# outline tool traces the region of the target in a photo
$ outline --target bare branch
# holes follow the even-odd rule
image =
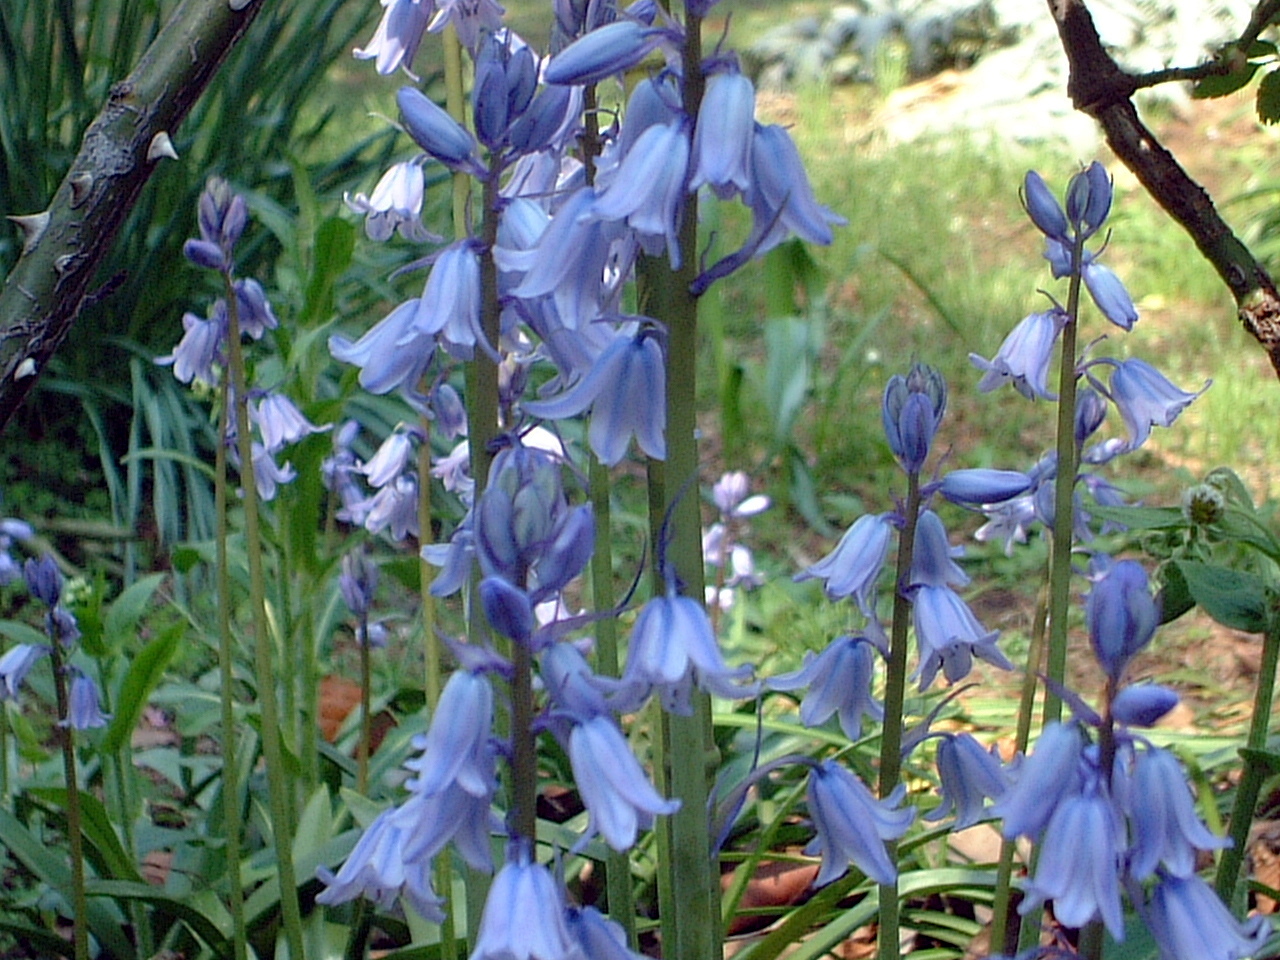
[[[1231,291],[1242,324],[1267,352],[1276,373],[1280,378],[1280,296],[1270,275],[1220,217],[1209,194],[1186,173],[1173,156],[1142,123],[1131,99],[1133,76],[1125,73],[1104,49],[1084,0],[1048,0],[1069,64],[1068,92],[1076,108],[1098,120],[1113,151],[1164,209],[1182,225]]]
[[[184,0],[144,54],[129,77],[113,86],[102,110],[86,130],[78,154],[46,210],[14,218],[25,234],[24,251],[0,289],[0,430],[8,422],[70,330],[89,292],[95,272],[156,164],[173,154],[170,139],[261,7],[264,0]]]

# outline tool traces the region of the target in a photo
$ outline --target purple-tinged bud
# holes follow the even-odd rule
[[[890,448],[907,473],[918,473],[927,459],[938,421],[934,414],[934,407],[925,394],[908,390],[904,378],[894,376],[886,389],[882,411],[885,430]]]
[[[534,153],[547,147],[564,124],[567,112],[574,98],[572,90],[563,86],[546,87],[533,99],[528,108],[512,123],[508,137],[512,147],[522,153]]]
[[[544,550],[535,568],[536,584],[535,596],[540,600],[548,599],[561,591],[575,577],[582,571],[594,551],[594,516],[591,504],[586,504],[572,509],[565,515],[553,540]]]
[[[471,135],[446,112],[416,88],[408,86],[401,88],[397,95],[397,101],[405,127],[412,138],[422,149],[452,169],[471,169],[475,164],[474,154],[475,142]]]
[[[612,75],[624,73],[644,59],[655,46],[655,31],[633,20],[619,20],[596,29],[577,40],[551,59],[544,71],[545,83],[560,85],[588,85],[597,83]]]
[[[28,591],[35,597],[51,608],[56,607],[60,600],[63,578],[56,563],[51,555],[45,554],[38,559],[27,559],[24,565],[24,577]]]
[[[457,391],[449,383],[442,383],[431,392],[430,406],[435,418],[436,427],[450,440],[467,434],[467,421],[466,410]]]
[[[531,49],[526,45],[513,49],[505,65],[508,95],[508,115],[513,118],[521,116],[529,107],[538,87],[538,62]]]
[[[221,178],[210,176],[198,202],[198,224],[202,240],[228,251],[240,237],[247,223],[247,208],[243,198],[233,193],[229,184]]]
[[[1094,585],[1086,602],[1086,619],[1094,652],[1103,668],[1112,679],[1118,681],[1130,659],[1149,643],[1159,623],[1159,608],[1150,592],[1147,573],[1137,561],[1123,560],[1114,564]]]
[[[1089,293],[1095,304],[1108,320],[1125,330],[1130,330],[1139,318],[1137,310],[1126,288],[1117,275],[1106,266],[1091,260],[1086,260],[1081,269],[1081,274]]]
[[[1108,405],[1103,397],[1091,387],[1085,386],[1079,392],[1077,396],[1074,426],[1075,441],[1078,447],[1083,445],[1099,428],[1105,419]]]
[[[1026,474],[1016,471],[974,468],[952,471],[943,478],[939,491],[946,500],[965,506],[976,507],[1002,503],[1031,489],[1033,479]]]
[[[218,244],[203,240],[189,239],[184,243],[183,250],[184,255],[191,263],[203,268],[221,271],[226,268],[227,264],[222,248]]]
[[[1060,205],[1038,173],[1034,171],[1028,171],[1024,179],[1023,194],[1023,203],[1028,215],[1038,229],[1047,236],[1065,241],[1068,235],[1069,228],[1066,217]]]
[[[494,44],[501,41],[492,40],[483,47],[475,68],[476,75],[473,88],[472,101],[476,135],[481,142],[492,149],[500,147],[504,141],[509,119],[508,84],[501,53],[494,52]]]
[[[527,594],[500,577],[491,577],[482,580],[479,586],[479,592],[483,608],[490,625],[502,635],[523,645],[527,645],[532,635],[535,624],[532,605]]]
[[[1111,709],[1112,717],[1118,722],[1126,726],[1153,727],[1177,705],[1179,698],[1178,694],[1170,688],[1155,684],[1143,684],[1124,688],[1113,700]]]
[[[1083,236],[1087,237],[1095,233],[1105,221],[1110,211],[1113,190],[1111,181],[1103,166],[1095,160],[1089,167],[1073,176],[1067,189],[1067,215],[1070,221]]]
[[[341,561],[341,570],[339,578],[340,591],[350,611],[357,616],[364,616],[368,611],[378,584],[379,572],[377,565],[362,552],[353,552],[344,555]]]
[[[230,249],[240,237],[247,225],[248,217],[247,204],[242,196],[234,194],[228,204],[222,220],[221,228],[220,241],[224,248]]]

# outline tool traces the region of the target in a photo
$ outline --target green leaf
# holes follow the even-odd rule
[[[1250,764],[1265,769],[1269,775],[1280,773],[1280,753],[1264,750],[1242,747],[1239,752],[1241,757]]]
[[[1280,120],[1280,72],[1272,69],[1264,75],[1258,87],[1256,103],[1258,116],[1260,121],[1267,124],[1273,124]]]
[[[114,900],[129,900],[142,902],[153,906],[158,913],[171,915],[188,926],[192,932],[218,955],[229,956],[230,946],[227,941],[227,935],[207,913],[218,913],[224,927],[230,927],[229,919],[215,897],[196,895],[207,902],[199,906],[163,893],[161,889],[142,882],[112,881],[91,881],[86,887],[92,896],[108,897]]]
[[[1263,632],[1269,622],[1265,583],[1258,575],[1219,566],[1180,560],[1172,562],[1184,578],[1190,595],[1207,614],[1222,625],[1247,632]]]
[[[71,868],[65,863],[61,851],[50,847],[31,833],[24,824],[5,809],[0,808],[0,841],[18,861],[40,880],[57,890],[67,903],[73,902]],[[91,931],[105,949],[113,955],[123,957],[131,956],[135,953],[123,932],[124,927],[123,918],[113,904],[97,899],[90,899],[87,905],[87,919]]]
[[[337,281],[351,263],[355,249],[356,229],[352,223],[337,217],[330,217],[321,223],[316,233],[313,263],[305,297],[305,304],[298,320],[301,325],[306,326],[328,319],[334,309],[334,289]]]
[[[142,878],[132,857],[125,849],[101,800],[90,792],[80,792],[80,800],[83,838],[94,848],[100,862],[112,877],[141,882]],[[67,790],[61,787],[30,788],[27,794],[65,811],[67,802]]]
[[[1143,530],[1154,531],[1184,529],[1187,525],[1187,521],[1181,509],[1176,507],[1156,507],[1108,506],[1091,503],[1088,508],[1089,515],[1125,525],[1130,531]]]
[[[166,574],[158,573],[142,578],[127,588],[112,602],[105,615],[103,623],[104,636],[108,645],[115,651],[124,648],[127,637],[136,634],[138,624],[154,593],[164,579]]]
[[[1161,568],[1163,584],[1159,592],[1161,624],[1171,623],[1195,607],[1195,601],[1180,569],[1175,564],[1168,564]]]
[[[1226,96],[1239,90],[1249,83],[1258,68],[1257,64],[1246,62],[1240,68],[1228,74],[1207,77],[1197,82],[1192,89],[1192,98],[1201,99],[1216,98]]]
[[[150,642],[134,657],[117,698],[115,715],[108,727],[102,743],[103,753],[115,753],[126,743],[136,725],[151,692],[162,678],[165,670],[176,652],[185,629],[183,624],[177,623]]]

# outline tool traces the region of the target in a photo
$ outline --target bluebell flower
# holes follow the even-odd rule
[[[1046,727],[1040,735],[1031,754],[1025,758],[1017,769],[1012,787],[993,805],[992,814],[1003,820],[1003,835],[1010,840],[1022,835],[1037,841],[1060,802],[1082,790],[1081,761],[1085,744],[1077,726],[1072,723],[1054,723]]]
[[[498,633],[520,644],[528,645],[532,638],[535,625],[533,607],[528,594],[499,576],[488,576],[481,581],[478,588],[482,608],[489,623]]]
[[[190,312],[183,313],[184,334],[171,354],[155,359],[158,365],[173,365],[175,378],[184,383],[190,383],[194,380],[214,385],[219,381],[214,368],[223,361],[222,348],[227,333],[225,307],[222,301],[217,302],[224,307],[220,313],[215,309],[214,319],[205,320]]]
[[[229,251],[243,233],[248,219],[247,205],[243,197],[233,192],[229,184],[220,177],[209,177],[198,201],[198,227],[202,240],[219,245]]]
[[[553,704],[560,711],[581,717],[606,715],[612,712],[598,681],[582,653],[575,644],[568,642],[557,642],[549,645],[542,653],[540,675]]]
[[[1099,919],[1117,942],[1124,939],[1124,924],[1119,885],[1124,827],[1110,799],[1094,790],[1064,798],[1057,804],[1041,838],[1034,876],[1024,886],[1025,895],[1018,912],[1024,915],[1052,899],[1055,919],[1064,926],[1078,928]]]
[[[1201,389],[1193,393],[1179,389],[1154,367],[1138,358],[1111,362],[1114,367],[1109,383],[1108,393],[1120,412],[1129,433],[1129,449],[1134,450],[1143,445],[1148,437],[1152,426],[1169,427],[1183,410],[1209,387],[1213,381],[1207,381]]]
[[[646,253],[657,256],[665,246],[672,270],[681,266],[678,233],[683,208],[690,149],[689,123],[681,117],[668,123],[654,124],[643,131],[623,158],[607,187],[599,193],[592,207],[592,215],[606,221],[624,220],[635,233]]]
[[[1030,475],[1017,471],[974,468],[951,471],[944,476],[937,490],[946,500],[968,507],[986,507],[1012,500],[1030,489],[1034,481]]]
[[[379,579],[379,568],[363,551],[357,550],[343,555],[340,565],[339,588],[348,608],[356,617],[368,614]]]
[[[1126,726],[1153,727],[1174,708],[1180,700],[1175,690],[1156,684],[1145,683],[1127,686],[1116,695],[1111,704],[1111,715],[1116,722]]]
[[[26,522],[12,518],[0,518],[0,588],[18,579],[22,575],[21,567],[10,554],[14,541],[28,541],[34,537],[34,529]]]
[[[755,94],[752,82],[738,71],[715,74],[709,78],[699,110],[693,139],[692,172],[688,189],[695,190],[706,183],[722,199],[728,199],[735,193],[746,193],[751,183],[751,155],[755,134],[754,112]]]
[[[380,75],[389,75],[402,67],[414,80],[419,79],[411,71],[412,63],[429,22],[435,11],[434,0],[382,0],[384,12],[374,35],[366,46],[352,51],[357,59],[375,59],[375,68]]]
[[[558,594],[576,577],[581,573],[594,551],[595,520],[592,505],[588,503],[563,511],[556,520],[552,533],[536,560],[530,575],[529,585],[532,602],[536,604]]]
[[[272,453],[262,444],[255,441],[251,446],[252,465],[257,493],[260,499],[268,502],[274,499],[279,485],[290,483],[298,474],[289,461],[282,465],[277,464]]]
[[[770,507],[770,498],[763,495],[749,495],[750,480],[743,470],[724,473],[712,488],[712,499],[722,516],[727,519],[745,518],[759,514]]]
[[[893,883],[897,875],[896,865],[888,857],[883,841],[900,838],[911,824],[915,811],[910,807],[898,809],[905,792],[901,787],[886,800],[877,800],[862,782],[833,759],[814,765],[810,772],[807,793],[807,804],[817,835],[804,851],[808,855],[822,855],[822,865],[813,882],[815,887],[821,887],[843,875],[851,862],[869,878],[880,884]]]
[[[544,68],[544,80],[550,84],[588,85],[597,83],[612,75],[624,73],[645,58],[654,48],[658,38],[655,31],[632,19],[620,19],[589,32],[555,55]]]
[[[1086,258],[1081,269],[1082,279],[1094,303],[1107,319],[1124,330],[1130,330],[1139,319],[1139,315],[1130,295],[1122,282],[1116,274],[1104,265],[1091,258]]]
[[[802,668],[795,672],[772,677],[764,683],[769,689],[787,692],[808,687],[807,692],[800,705],[800,720],[807,728],[820,726],[837,714],[841,729],[850,740],[860,739],[863,715],[878,723],[884,716],[883,706],[872,696],[872,682],[874,678],[874,645],[867,637],[846,635],[835,639],[819,655],[807,650]]]
[[[485,796],[492,792],[493,758],[490,742],[493,714],[493,689],[485,675],[457,669],[450,677],[441,693],[427,733],[414,738],[413,744],[423,755],[405,763],[405,767],[416,772],[417,776],[410,784],[410,788],[429,796],[453,783],[473,796]]]
[[[1119,680],[1130,659],[1149,643],[1160,621],[1158,604],[1150,592],[1147,573],[1140,563],[1130,560],[1122,560],[1110,565],[1094,583],[1086,602],[1085,614],[1094,653],[1102,667],[1113,680]]]
[[[317,426],[311,423],[288,397],[276,391],[269,391],[256,406],[250,406],[251,419],[258,425],[266,451],[274,454],[288,444],[295,444],[310,434],[324,432],[331,429],[331,425]]]
[[[467,412],[457,391],[448,383],[441,383],[432,389],[429,396],[429,406],[436,428],[447,438],[451,440],[467,434]]]
[[[359,383],[363,389],[379,395],[403,388],[412,388],[421,377],[432,358],[434,350],[434,337],[417,331],[414,324],[421,300],[414,298],[401,304],[354,342],[339,333],[331,336],[328,342],[330,353],[335,359],[360,367]]]
[[[615,722],[609,716],[597,715],[574,724],[568,739],[568,751],[576,784],[588,813],[588,825],[579,847],[598,832],[612,848],[618,851],[628,850],[635,842],[638,831],[651,827],[655,816],[672,814],[680,808],[680,800],[665,800],[651,784]]]
[[[891,377],[885,389],[882,402],[882,420],[887,440],[891,450],[905,471],[918,474],[928,456],[933,438],[945,412],[947,393],[946,383],[939,371],[929,365],[916,363],[906,376],[898,375]]]
[[[445,350],[458,360],[470,360],[477,342],[491,352],[494,345],[487,344],[480,323],[480,260],[471,241],[463,240],[446,247],[438,253],[420,300],[411,330],[402,337],[400,346],[412,346],[419,334],[437,336]]]
[[[183,255],[194,265],[202,268],[220,271],[228,269],[230,265],[227,255],[218,244],[208,241],[192,238],[185,241],[183,247]]]
[[[407,862],[403,855],[409,835],[407,830],[396,823],[397,809],[389,808],[378,815],[364,831],[336,875],[324,866],[317,867],[316,874],[326,888],[316,896],[316,903],[334,905],[365,897],[385,911],[391,910],[402,894],[425,919],[438,923],[444,923],[443,900],[436,894],[431,883],[430,863]]]
[[[1077,394],[1074,424],[1074,434],[1076,443],[1079,448],[1100,428],[1106,417],[1107,407],[1105,399],[1092,386],[1084,385],[1079,390]]]
[[[382,443],[372,457],[359,468],[359,472],[364,474],[370,485],[375,488],[381,488],[392,482],[416,464],[414,445],[415,431],[407,429],[396,429]]]
[[[393,164],[381,177],[370,196],[357,192],[353,198],[344,193],[344,202],[352,211],[365,215],[365,235],[374,242],[384,242],[397,232],[405,239],[419,243],[438,238],[425,228],[421,219],[425,188],[425,181],[422,164],[417,159]],[[432,0],[391,0],[398,5],[427,6]]]
[[[832,227],[843,225],[848,221],[817,202],[798,151],[788,132],[780,126],[755,124],[751,152],[750,186],[744,199],[752,211],[753,223],[751,236],[746,245],[755,255],[763,254],[792,235],[812,244],[829,245],[834,238]]]
[[[1186,877],[1166,876],[1156,885],[1149,902],[1141,912],[1157,944],[1161,960],[1237,960],[1258,954],[1269,940],[1272,932],[1270,921],[1265,915],[1256,915],[1241,923],[1228,911],[1212,888],[1197,876]]]
[[[620,462],[633,435],[644,453],[655,459],[665,459],[665,372],[661,348],[654,336],[644,332],[634,337],[624,334],[618,335],[583,378],[559,396],[539,401],[526,402],[523,407],[530,415],[551,419],[567,418],[591,409],[588,440],[593,452],[605,465],[614,466]]]
[[[50,648],[42,644],[18,644],[11,647],[0,656],[0,700],[13,700],[17,698],[19,689],[30,670],[40,659],[51,652]]]
[[[391,815],[392,824],[402,832],[402,856],[406,862],[425,864],[445,849],[451,841],[459,855],[468,866],[485,873],[493,873],[491,837],[499,826],[490,806],[497,786],[496,777],[491,776],[488,792],[475,796],[453,782],[432,793],[413,788],[418,781],[410,781],[412,795]]]
[[[488,893],[475,944],[469,960],[586,960],[586,956],[570,933],[566,921],[564,896],[561,888],[546,867],[531,861],[526,851],[519,851],[503,866],[494,879]]]
[[[990,392],[1009,382],[1018,392],[1028,399],[1042,398],[1055,401],[1056,396],[1047,389],[1047,378],[1053,352],[1059,334],[1068,320],[1066,312],[1056,307],[1047,311],[1031,314],[1024,318],[1005,338],[993,359],[989,361],[976,354],[969,354],[970,363],[985,373],[977,386],[981,392]]]
[[[1196,851],[1220,849],[1231,845],[1230,839],[1214,836],[1196,814],[1184,772],[1173,753],[1150,745],[1134,758],[1129,787],[1131,799],[1126,811],[1132,828],[1132,841],[1128,864],[1130,874],[1138,880],[1147,879],[1161,866],[1170,876],[1191,877],[1196,871]]]
[[[405,129],[418,146],[452,170],[482,176],[484,171],[476,156],[476,143],[472,135],[446,112],[415,87],[407,86],[398,90],[397,99]]]
[[[1066,217],[1061,206],[1037,171],[1028,171],[1024,179],[1022,198],[1024,206],[1031,220],[1046,236],[1066,242],[1069,236],[1069,229]]]
[[[1034,498],[1030,493],[996,504],[983,507],[983,512],[988,521],[973,534],[979,542],[1003,540],[1006,556],[1012,556],[1014,543],[1027,543],[1029,527],[1037,520]]]
[[[988,818],[989,814],[984,805],[986,799],[998,800],[1007,792],[1009,784],[1006,774],[998,758],[990,751],[984,749],[971,734],[964,733],[956,735],[944,734],[938,746],[936,761],[941,787],[942,803],[923,818],[928,821],[939,820],[955,811],[954,830],[962,830]]]
[[[653,690],[657,690],[664,709],[672,713],[687,715],[691,712],[690,696],[694,685],[726,700],[753,696],[757,686],[746,682],[753,670],[748,664],[732,669],[726,664],[718,647],[711,623],[703,606],[694,599],[669,593],[651,598],[642,608],[633,627],[622,677],[611,685],[616,694],[613,704],[619,712],[632,712],[640,706]]]
[[[45,553],[39,559],[31,558],[24,563],[23,571],[25,583],[29,593],[50,608],[55,608],[60,603],[63,578],[56,562],[50,554]]]
[[[237,317],[241,333],[255,341],[261,340],[266,331],[278,328],[279,323],[264,289],[258,281],[252,278],[241,278],[234,281],[233,286],[238,313]]]
[[[98,686],[92,679],[78,670],[72,670],[68,693],[68,713],[65,719],[58,724],[78,731],[106,726],[112,715],[102,713]]]
[[[626,933],[620,924],[601,913],[594,906],[577,907],[569,906],[566,916],[567,923],[571,934],[577,942],[584,955],[592,960],[643,960],[643,955],[636,953],[629,948]]]
[[[1095,160],[1084,170],[1074,175],[1068,183],[1066,198],[1066,215],[1078,235],[1086,239],[1098,231],[1107,218],[1111,206],[1113,191],[1112,181],[1101,163]]]
[[[380,489],[364,504],[352,508],[353,514],[363,516],[363,524],[368,531],[375,534],[388,530],[393,540],[399,542],[410,536],[419,537],[418,486],[416,476],[406,473],[396,478],[394,482]]]
[[[913,611],[913,620],[919,651],[919,663],[912,678],[919,676],[919,689],[924,690],[930,685],[940,667],[949,682],[954,683],[968,675],[974,655],[1001,669],[1012,670],[1014,665],[995,646],[1000,631],[984,629],[964,602],[951,588],[934,586],[918,586],[910,592]]]
[[[952,558],[963,554],[962,548],[952,548],[946,529],[940,518],[931,509],[920,512],[917,522],[911,568],[908,573],[906,587],[924,586],[937,587],[959,587],[967,585],[970,581],[969,577]]]
[[[824,585],[827,596],[834,600],[850,596],[855,597],[861,611],[868,616],[874,616],[875,587],[887,555],[893,530],[888,514],[866,514],[861,517],[847,530],[831,553],[795,576],[796,581],[817,578],[825,581]]]
[[[504,29],[502,19],[506,11],[497,0],[436,0],[438,9],[428,28],[431,32],[441,32],[449,25],[453,25],[463,46],[472,52],[476,51],[482,35],[495,33]]]

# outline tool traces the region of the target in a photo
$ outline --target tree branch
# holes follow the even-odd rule
[[[25,233],[24,251],[0,289],[0,431],[6,425],[67,335],[87,297],[97,269],[156,164],[166,155],[165,146],[262,6],[262,0],[184,0],[143,55],[131,75],[111,88],[106,104],[84,134],[78,154],[46,211],[12,218]]]
[[[1267,352],[1276,373],[1280,378],[1280,296],[1270,275],[1220,217],[1208,193],[1185,172],[1173,156],[1141,121],[1132,100],[1134,76],[1123,71],[1105,50],[1084,0],[1048,0],[1069,65],[1068,93],[1077,109],[1096,119],[1113,151],[1164,209],[1182,225],[1231,291],[1242,324]]]

